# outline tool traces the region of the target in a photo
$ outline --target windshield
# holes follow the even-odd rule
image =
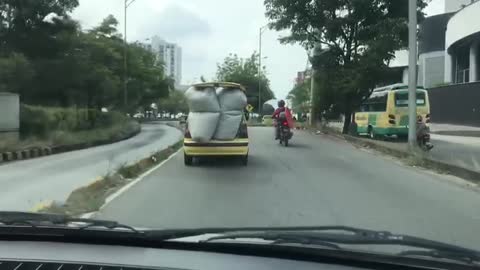
[[[242,228],[253,227],[344,226],[409,235],[474,249],[480,249],[480,194],[477,187],[480,176],[479,38],[480,28],[473,25],[470,14],[480,14],[480,1],[417,0],[418,52],[412,65],[417,76],[408,76],[408,1],[389,0],[323,1],[259,0],[230,1],[220,0],[62,0],[0,1],[0,211],[15,211],[65,214],[70,216],[115,221],[135,228],[162,229]],[[409,77],[418,85],[415,109],[408,107]]]
[[[408,107],[408,93],[398,92],[396,93],[395,94],[395,106],[398,107]],[[416,105],[419,106],[425,106],[426,104],[426,97],[425,93],[421,92],[417,92],[416,97]]]

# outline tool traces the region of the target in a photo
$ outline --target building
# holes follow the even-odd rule
[[[157,61],[163,63],[165,70],[165,74],[170,77],[174,78],[176,86],[182,84],[182,48],[176,44],[168,42],[157,36],[154,36],[151,40],[151,50],[155,53],[157,57]]]
[[[480,47],[480,20],[476,17],[480,16],[480,0],[445,0],[445,13],[426,18],[420,25],[419,48],[419,71],[418,75],[419,83],[428,89],[430,98],[432,122],[439,123],[480,126],[480,73],[479,69],[480,59],[479,53]]]
[[[479,63],[480,19],[475,18],[480,12],[480,2],[477,0],[447,0],[445,3],[445,13],[434,16],[428,17],[420,24],[419,49],[419,63],[418,84],[428,88],[438,86],[443,84],[475,82],[480,79],[479,72],[477,67]]]

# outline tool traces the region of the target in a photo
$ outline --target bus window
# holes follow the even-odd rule
[[[373,95],[361,106],[361,110],[367,112],[385,112],[387,107],[387,94],[384,94],[380,95]]]
[[[408,92],[400,92],[402,93],[397,92],[396,94],[395,92],[395,106],[398,107],[408,107]],[[417,100],[416,102],[417,106],[425,106],[426,104],[425,93],[421,92],[417,92]]]

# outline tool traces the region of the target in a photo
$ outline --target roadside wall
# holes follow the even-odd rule
[[[431,114],[432,122],[437,123],[441,123],[461,125],[480,126],[480,82],[473,82],[475,83],[457,84],[432,88],[428,90],[430,99],[431,109]]]

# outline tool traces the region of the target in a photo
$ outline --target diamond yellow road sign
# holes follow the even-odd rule
[[[249,112],[252,112],[254,108],[251,104],[249,104],[246,106],[246,110]]]

